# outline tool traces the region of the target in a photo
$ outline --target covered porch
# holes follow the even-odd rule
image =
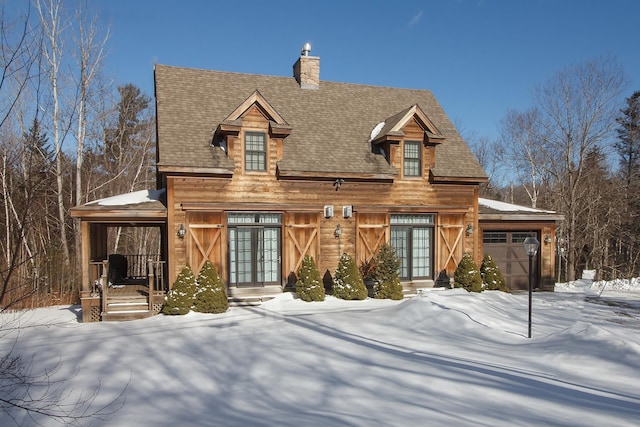
[[[164,190],[144,190],[99,200],[71,209],[71,215],[79,220],[82,238],[82,276],[81,301],[83,322],[110,320],[128,320],[144,318],[159,313],[168,287],[166,237],[167,211],[164,198]]]

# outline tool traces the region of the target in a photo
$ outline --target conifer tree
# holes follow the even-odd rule
[[[360,272],[355,262],[352,257],[345,253],[344,252],[340,259],[334,276],[333,295],[340,299],[351,300],[364,300],[367,296],[367,290]]]
[[[374,258],[375,272],[376,279],[378,282],[374,287],[374,298],[399,300],[403,299],[403,288],[399,276],[399,270],[401,262],[397,256],[395,250],[387,243],[383,243],[378,250]]]
[[[301,299],[308,302],[315,301],[324,301],[325,295],[324,285],[314,259],[307,254],[303,259],[301,266],[298,272],[298,278],[296,284],[296,292]]]
[[[482,292],[482,280],[479,269],[470,254],[466,253],[465,252],[454,274],[454,287],[461,287],[470,292]]]
[[[222,313],[227,311],[229,306],[225,286],[218,273],[215,267],[208,259],[203,266],[197,278],[197,289],[195,293],[195,297],[193,309],[197,312],[206,313]]]
[[[511,292],[507,286],[503,275],[490,254],[485,254],[480,270],[484,289],[489,290],[497,290],[505,292]]]
[[[186,265],[179,274],[171,289],[165,297],[165,302],[162,309],[162,314],[175,315],[183,315],[188,313],[193,307],[196,288],[196,279],[190,266]]]

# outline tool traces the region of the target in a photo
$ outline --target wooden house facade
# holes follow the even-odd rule
[[[155,66],[157,113],[159,183],[167,189],[168,261],[170,281],[187,262],[196,272],[208,258],[227,282],[230,296],[267,295],[292,285],[304,255],[312,255],[324,276],[333,274],[342,253],[349,253],[360,262],[370,258],[382,242],[391,242],[402,259],[401,275],[406,287],[429,286],[443,269],[451,275],[465,250],[480,258],[478,236],[465,231],[478,227],[478,184],[486,179],[484,172],[431,93],[424,91],[328,82],[319,80],[319,58],[303,54],[294,66],[294,78],[290,78]]]
[[[261,298],[293,288],[304,255],[312,256],[328,284],[343,252],[353,256],[359,263],[371,258],[383,241],[392,244],[402,262],[400,273],[405,290],[432,286],[445,273],[451,277],[464,252],[470,252],[478,263],[483,259],[478,200],[479,184],[488,180],[483,170],[431,92],[427,91],[320,81],[320,59],[304,51],[293,66],[293,78],[203,70],[157,65],[154,72],[157,122],[157,183],[164,192],[164,277],[166,290],[187,263],[196,273],[210,259],[226,283],[231,298]],[[90,222],[89,214],[77,208],[74,215]],[[85,264],[90,264],[97,253],[86,250]],[[88,284],[94,277],[85,272]],[[87,246],[99,246],[87,239]],[[82,290],[88,301],[89,290]]]

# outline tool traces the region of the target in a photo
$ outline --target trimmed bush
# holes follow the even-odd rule
[[[183,315],[188,313],[193,306],[196,289],[196,279],[190,266],[186,265],[179,274],[171,289],[165,297],[165,301],[161,313],[169,315]]]
[[[383,243],[378,250],[373,260],[375,281],[377,282],[374,288],[374,298],[400,300],[404,298],[403,289],[399,276],[399,269],[402,261],[397,257],[395,250],[387,243]]]
[[[208,313],[222,313],[227,311],[229,306],[225,286],[213,264],[207,260],[203,266],[198,276],[197,281],[198,285],[195,295],[195,299],[193,308],[195,312]]]
[[[303,259],[301,266],[298,272],[296,284],[296,294],[304,301],[310,302],[313,301],[324,301],[325,297],[325,291],[323,282],[314,259],[307,254]]]
[[[355,262],[352,257],[345,253],[344,252],[340,259],[334,276],[333,285],[333,295],[338,298],[348,300],[364,300],[367,296],[367,290],[360,272]]]
[[[480,270],[483,283],[483,288],[487,290],[497,290],[505,292],[510,292],[503,275],[493,259],[489,254],[485,254]]]
[[[482,278],[479,269],[470,254],[464,253],[462,258],[454,274],[454,287],[458,288],[461,287],[470,292],[480,292],[483,290],[482,283]]]

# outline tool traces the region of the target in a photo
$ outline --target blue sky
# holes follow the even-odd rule
[[[640,0],[472,0],[320,1],[230,1],[188,0],[174,1],[110,0],[90,2],[99,12],[105,24],[110,24],[112,34],[105,71],[112,74],[117,84],[133,83],[153,96],[153,67],[154,63],[237,72],[289,76],[303,44],[311,41],[313,48],[311,54],[321,58],[321,80],[432,90],[463,135],[497,137],[500,120],[509,109],[524,109],[531,105],[531,90],[562,68],[602,55],[614,55],[625,69],[630,84],[623,98],[640,89]]]

